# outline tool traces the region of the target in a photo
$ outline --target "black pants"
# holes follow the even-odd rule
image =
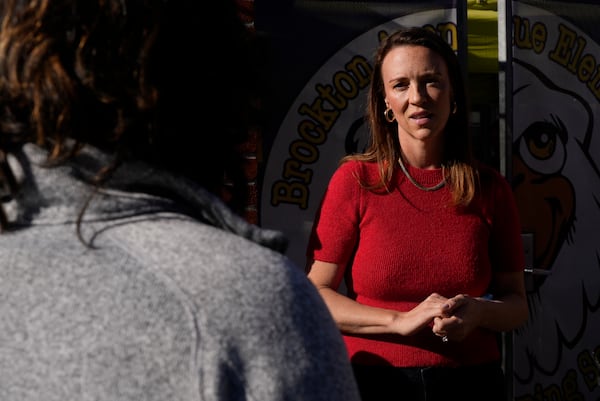
[[[354,372],[363,401],[449,401],[453,400],[470,401],[506,401],[506,389],[504,375],[499,363],[469,367],[453,368],[427,367],[423,368],[399,368],[384,366],[353,365]]]

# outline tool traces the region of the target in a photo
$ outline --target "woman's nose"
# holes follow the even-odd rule
[[[410,86],[409,99],[410,103],[415,104],[421,104],[427,96],[426,91],[425,85],[413,84],[411,85]]]

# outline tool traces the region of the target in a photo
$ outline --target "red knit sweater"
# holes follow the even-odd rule
[[[417,189],[397,168],[390,193],[384,191],[372,192],[359,186],[356,175],[373,183],[378,180],[376,163],[348,162],[340,166],[331,179],[315,221],[307,252],[308,258],[349,266],[345,273],[349,296],[363,304],[404,311],[410,310],[434,291],[448,297],[463,293],[479,297],[487,292],[492,271],[522,271],[525,265],[518,213],[509,183],[496,171],[484,165],[480,169],[481,191],[467,210],[450,206],[451,195],[447,187],[430,192]],[[375,337],[344,336],[353,363],[391,365],[400,367],[429,366],[459,366],[494,361],[500,358],[497,334],[483,329],[476,330],[465,341],[444,343],[427,328],[416,335],[408,337],[390,335]],[[442,169],[424,170],[407,166],[409,173],[423,186],[433,186],[442,179]]]

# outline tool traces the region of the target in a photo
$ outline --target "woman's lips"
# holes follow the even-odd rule
[[[420,114],[415,114],[411,116],[411,119],[418,125],[424,125],[428,123],[431,119],[431,114],[427,113],[418,113]]]

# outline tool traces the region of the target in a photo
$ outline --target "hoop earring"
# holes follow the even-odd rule
[[[387,108],[384,112],[384,116],[387,122],[392,123],[395,119],[395,117],[392,109],[391,108]]]
[[[457,105],[456,101],[453,101],[452,104],[453,108],[452,106],[452,114],[456,114],[457,110]]]

